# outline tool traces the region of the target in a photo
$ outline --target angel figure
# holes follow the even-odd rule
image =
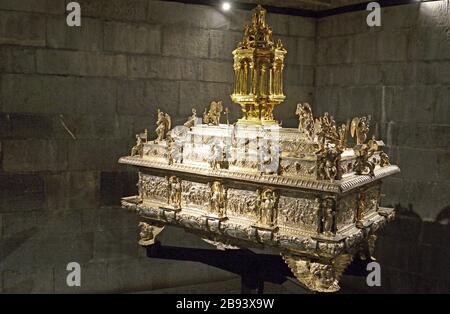
[[[155,131],[156,131],[157,137],[156,142],[159,142],[165,140],[168,131],[170,130],[171,126],[171,120],[170,116],[166,113],[165,113],[158,109],[158,118],[156,123],[157,127]]]
[[[328,144],[334,144],[334,146],[339,147],[340,141],[335,121],[333,117],[326,111],[322,116],[317,119],[318,128],[319,130],[317,134],[319,142],[321,149],[325,149]]]
[[[370,117],[355,117],[352,121],[350,130],[352,138],[356,136],[357,145],[361,145],[365,143],[369,129],[369,125]]]
[[[312,111],[311,107],[309,103],[305,103],[303,104],[299,103],[298,105],[297,103],[297,108],[295,114],[298,115],[299,119],[299,124],[298,128],[300,131],[304,131],[310,138],[312,138],[314,131],[314,120]]]

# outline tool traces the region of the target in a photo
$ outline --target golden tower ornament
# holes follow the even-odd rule
[[[283,79],[284,59],[287,52],[280,39],[275,45],[272,38],[272,28],[265,23],[266,10],[258,5],[253,12],[252,20],[251,24],[246,26],[244,32],[244,38],[233,52],[234,60],[235,84],[233,93],[231,96],[232,101],[240,105],[244,114],[242,118],[238,120],[237,124],[256,124],[265,125],[278,123],[273,117],[273,112],[274,106],[283,102],[285,98],[283,91]]]

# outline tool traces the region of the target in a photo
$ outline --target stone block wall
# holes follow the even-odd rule
[[[249,18],[249,12],[239,10],[227,15],[211,7],[152,0],[82,0],[82,28],[70,28],[65,24],[65,0],[0,0],[0,292],[122,292],[157,289],[229,278],[230,274],[197,263],[149,260],[137,243],[137,222],[134,215],[119,208],[120,196],[135,194],[136,175],[133,170],[116,164],[118,157],[129,153],[136,133],[148,128],[152,137],[157,107],[170,113],[175,125],[184,122],[193,106],[200,112],[213,99],[222,99],[230,109],[232,121],[241,115],[229,98],[233,81],[231,52],[241,38],[243,25]],[[316,115],[329,110],[341,123],[351,116],[371,114],[372,131],[386,141],[388,154],[403,169],[401,174],[386,181],[384,205],[396,206],[399,218],[381,234],[376,254],[382,266],[382,288],[366,288],[360,279],[346,291],[377,292],[448,292],[450,184],[450,46],[450,4],[448,0],[382,8],[382,27],[369,28],[366,23],[367,11],[341,14],[318,19],[269,14],[269,22],[288,49],[285,83],[286,102],[274,112],[284,126],[296,127],[295,106],[297,102],[311,101]],[[197,238],[174,228],[162,234],[162,243],[180,246],[209,247]],[[82,288],[69,288],[66,284],[66,264],[74,260],[82,265]]]
[[[174,125],[184,122],[194,106],[201,113],[211,100],[222,99],[230,109],[232,122],[240,116],[239,107],[230,103],[233,78],[231,52],[242,36],[242,30],[250,15],[246,10],[226,15],[211,7],[151,0],[81,0],[82,26],[70,28],[65,23],[65,0],[0,0],[0,273],[0,292],[68,292],[120,292],[148,290],[229,278],[232,274],[197,263],[153,260],[144,257],[144,251],[137,244],[138,229],[135,215],[119,208],[120,197],[135,194],[136,173],[132,169],[117,165],[118,157],[128,154],[134,142],[134,135],[147,127],[154,138],[155,115],[158,108],[171,114]],[[316,23],[314,19],[282,15],[270,15],[275,35],[283,40],[289,52],[285,83],[288,100],[277,112],[285,125],[295,125],[295,103],[313,99],[314,65]],[[162,234],[163,244],[211,248],[197,238],[177,229]],[[66,265],[70,262],[80,262],[82,272],[82,287],[72,288],[66,286]]]
[[[382,235],[379,241],[378,255],[381,260],[385,292],[449,292],[449,282],[450,248],[448,242],[450,235],[450,68],[450,1],[445,0],[381,8],[381,27],[369,27],[366,23],[367,11],[352,12],[323,18],[318,21],[315,93],[314,105],[318,114],[327,111],[333,113],[338,121],[345,122],[348,117],[371,114],[371,130],[387,143],[386,149],[394,163],[401,167],[402,173],[385,181],[383,204],[397,207],[398,218]]]

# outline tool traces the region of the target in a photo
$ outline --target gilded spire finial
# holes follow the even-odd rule
[[[266,11],[262,6],[258,5],[253,12],[251,24],[244,27],[244,37],[233,52],[234,57],[235,85],[233,93],[231,97],[233,101],[241,106],[244,115],[237,123],[242,124],[275,124],[279,123],[273,117],[273,107],[283,102],[285,98],[283,91],[283,79],[284,59],[287,52],[279,39],[275,45],[273,41],[273,33],[272,29],[266,22]]]

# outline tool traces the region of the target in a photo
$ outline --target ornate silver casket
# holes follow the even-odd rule
[[[212,102],[201,119],[197,118],[195,109],[184,125],[171,128],[170,117],[159,110],[156,132],[157,138],[152,141],[147,141],[147,132],[138,135],[130,156],[120,158],[119,162],[135,166],[139,169],[138,195],[121,199],[123,207],[133,210],[141,217],[141,245],[150,245],[166,225],[178,226],[221,248],[256,248],[279,252],[299,281],[313,291],[332,292],[339,290],[338,280],[354,256],[370,259],[376,238],[375,232],[395,215],[392,209],[380,207],[381,179],[398,172],[400,168],[390,164],[388,157],[382,150],[383,143],[373,137],[368,141],[369,118],[362,117],[337,127],[333,117],[327,113],[315,118],[309,104],[299,104],[296,112],[300,122],[298,129],[283,128],[273,119],[272,108],[283,100],[282,81],[283,59],[286,52],[281,43],[273,43],[271,28],[265,22],[265,10],[259,7],[254,12],[251,26],[246,27],[244,39],[233,53],[235,60],[236,86],[231,98],[241,105],[244,115],[236,124],[221,123],[222,102]],[[357,142],[348,148],[347,139],[348,131]]]

